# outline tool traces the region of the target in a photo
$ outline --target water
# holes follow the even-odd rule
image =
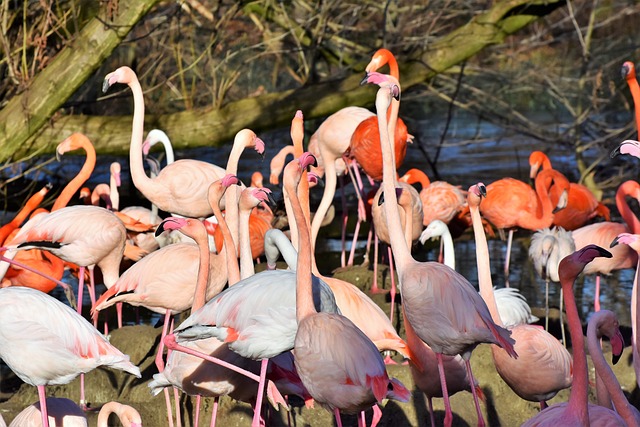
[[[467,117],[458,117],[451,122],[446,142],[442,147],[437,164],[440,179],[466,187],[481,181],[486,184],[506,176],[528,181],[528,157],[531,151],[539,149],[547,153],[556,168],[575,181],[575,168],[573,153],[565,146],[543,147],[521,136],[506,134],[503,129],[489,124],[474,122]],[[532,307],[544,307],[544,282],[537,276],[528,255],[530,231],[521,231],[516,234],[511,256],[510,285],[519,289]],[[249,182],[252,173],[257,170],[263,174],[266,185],[272,188],[276,197],[281,197],[280,190],[268,184],[270,158],[283,146],[290,143],[289,128],[258,133],[266,144],[266,157],[264,161],[250,149],[244,153],[239,164],[238,175],[245,183]],[[630,325],[629,303],[634,271],[617,271],[603,281],[601,300],[602,307],[616,312],[622,324]],[[88,184],[92,187],[101,182],[108,182],[110,162],[118,160],[122,166],[121,206],[149,204],[137,198],[129,178],[128,159],[99,155],[97,167]],[[457,269],[477,287],[475,247],[471,234],[467,233],[454,243]],[[444,120],[408,120],[409,131],[420,140],[431,158],[434,158]],[[325,274],[339,266],[340,233],[333,233],[318,243],[317,251],[325,262],[320,268]],[[194,158],[224,165],[231,149],[231,144],[221,148],[206,148],[176,151],[176,158]],[[499,287],[504,286],[503,265],[507,243],[497,240],[489,240],[493,284]],[[587,277],[576,289],[577,304],[584,320],[593,309],[594,277]],[[54,162],[46,167],[49,176],[71,177],[79,169],[84,158],[66,155],[60,163]],[[408,147],[406,160],[400,170],[400,174],[413,167],[425,170],[430,177],[434,176],[417,142]],[[414,247],[414,256],[424,260],[436,260],[436,244],[428,244],[424,247],[419,244]],[[356,252],[356,263],[360,263],[365,250],[368,226],[361,230]],[[559,286],[552,284],[549,289],[551,306],[558,306]],[[306,141],[321,121],[306,121]],[[316,187],[311,193],[312,205],[316,206],[321,197],[322,187]],[[146,314],[141,310],[144,322],[156,323],[160,316]],[[349,206],[355,206],[355,195],[350,185],[347,192]],[[617,209],[609,202],[613,217],[617,215]],[[336,197],[336,208],[340,209],[339,196]],[[131,323],[136,319],[131,317],[124,320]],[[605,196],[612,199],[612,189]],[[337,211],[334,227],[340,216]],[[75,278],[68,278],[75,285]],[[468,142],[475,137],[477,142]],[[592,153],[592,159],[599,153]],[[56,295],[64,299],[61,293]]]

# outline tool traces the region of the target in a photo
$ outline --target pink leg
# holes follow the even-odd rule
[[[159,372],[163,371],[165,366],[163,357],[164,349],[164,339],[168,332],[168,328],[170,323],[171,311],[166,309],[162,332],[158,349],[155,360],[155,364]]]
[[[474,379],[471,368],[470,361],[465,359],[465,364],[466,366],[472,393],[477,413],[478,419],[478,427],[484,427],[485,424],[479,402],[475,385]]]
[[[341,417],[340,416],[340,412],[338,408],[334,409],[334,413],[336,421],[337,427],[342,427]]]
[[[436,353],[437,360],[443,398],[445,409],[444,427],[451,427],[452,423],[452,415],[446,381],[444,370],[442,355],[441,353]]]
[[[199,426],[199,416],[201,400],[201,395],[197,395],[196,398],[196,408],[194,420],[194,426]],[[217,403],[217,402],[218,401],[214,402]]]
[[[120,303],[116,303],[117,320],[118,324],[118,328],[122,328],[123,324],[122,314],[123,304],[122,302],[118,302]]]
[[[391,282],[391,292],[390,290],[391,297],[390,320],[393,323],[394,312],[395,304],[396,286],[394,272],[393,257],[392,253],[391,246],[388,246],[388,251],[389,263]]]
[[[373,224],[371,224],[367,237],[367,240],[365,253],[362,266],[368,266],[370,254],[370,249],[373,237]]]
[[[359,232],[361,224],[361,220],[359,219],[358,218],[355,228],[349,257],[347,262],[347,266],[353,266],[355,251],[356,246],[359,235]]]
[[[84,285],[85,267],[80,267],[79,273],[78,292],[77,310],[78,314],[82,315],[82,301],[83,299]]]
[[[180,400],[180,391],[174,386],[171,388],[173,389],[174,399],[176,418],[176,423],[177,427],[181,427],[182,425],[181,421]],[[172,415],[171,418],[173,418]]]
[[[168,419],[168,423],[169,427],[173,427],[174,426],[173,417],[171,406],[171,402],[168,388],[164,387],[163,391],[165,398],[165,402],[167,409]]]
[[[389,351],[385,351],[386,354],[384,360],[385,365],[397,365],[397,362],[396,362],[391,358],[390,353]]]
[[[375,235],[374,242],[374,259],[373,266],[374,264],[373,280],[373,284],[371,289],[371,293],[376,294],[389,292],[387,290],[381,289],[378,286],[378,255],[379,241],[377,235]]]
[[[341,175],[340,178],[341,195],[342,217],[341,240],[341,267],[346,267],[346,229],[348,221],[348,210],[346,200],[346,196],[344,190],[344,179]]]
[[[216,423],[217,414],[219,399],[220,398],[216,396],[214,399],[214,403],[212,413],[212,415],[210,427],[215,427]]]
[[[260,379],[258,387],[258,392],[256,400],[256,405],[253,418],[252,425],[254,427],[258,427],[260,424],[261,409],[264,392],[265,389],[266,375],[269,360],[264,358],[261,362],[261,368]]]
[[[365,411],[364,410],[360,412],[358,419],[358,427],[366,427]]]
[[[600,275],[598,274],[596,275],[595,290],[594,305],[594,309],[596,312],[600,311],[600,283]]]
[[[42,426],[47,427],[49,427],[48,415],[46,401],[46,395],[44,386],[37,386],[38,393],[40,404],[40,410],[41,414]]]
[[[548,406],[546,402],[547,401],[541,401],[539,402],[540,406],[540,409],[541,411],[547,408]]]
[[[509,271],[510,255],[514,230],[510,228],[509,233],[507,247],[505,259],[504,274],[505,272],[505,287],[509,287]]]
[[[430,417],[431,425],[433,427],[437,426],[436,425],[435,422],[435,418],[434,416],[432,399],[431,397],[427,397],[428,409]]]
[[[372,420],[371,427],[376,427],[382,417],[382,412],[380,408],[377,404],[373,404],[373,416]]]

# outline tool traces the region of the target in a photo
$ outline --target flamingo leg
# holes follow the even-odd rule
[[[47,413],[46,399],[45,386],[39,385],[37,387],[40,404],[40,409],[42,421],[42,426],[45,427],[49,427],[48,412]]]
[[[252,425],[254,427],[258,427],[260,424],[261,411],[262,403],[264,392],[266,379],[266,375],[269,359],[263,359],[261,362],[261,366],[260,379],[258,387],[258,393],[256,399],[256,405],[253,418]]]
[[[335,408],[334,410],[335,420],[336,418],[336,423],[337,427],[342,427],[342,424],[339,409]]]
[[[365,411],[364,410],[360,412],[358,419],[358,427],[366,427],[365,415]]]
[[[163,325],[163,328],[157,353],[155,359],[155,364],[159,372],[162,372],[164,369],[164,361],[163,356],[165,343],[164,345],[164,339],[167,335],[170,322],[171,312],[169,309],[166,309]]]
[[[477,412],[478,420],[478,427],[484,427],[485,424],[482,412],[480,406],[475,385],[475,383],[471,368],[470,361],[467,359],[465,359],[465,363],[467,370],[468,375],[475,406]]]
[[[373,225],[372,223],[368,231],[367,240],[365,254],[363,260],[362,266],[368,266],[370,254],[370,249],[372,241],[373,235]]]
[[[118,324],[118,328],[122,328],[123,324],[123,316],[122,312],[123,308],[123,303],[121,302],[117,303],[116,304],[117,320]]]
[[[361,224],[361,221],[359,217],[357,221],[355,227],[354,234],[351,246],[349,257],[347,261],[347,266],[353,266],[356,244],[357,246],[357,241],[359,236],[359,232]]]
[[[167,409],[168,417],[168,423],[169,427],[173,427],[174,426],[172,410],[171,409],[171,404],[169,392],[168,388],[164,387],[163,392],[165,397],[165,401]]]
[[[175,406],[176,421],[177,427],[181,427],[182,425],[180,407],[180,396],[179,391],[174,385],[172,388],[173,390]],[[171,418],[174,418],[171,416],[170,414]]]
[[[210,427],[215,427],[216,423],[218,406],[219,400],[219,396],[217,396],[214,398],[214,402],[212,411],[212,415],[211,420]]]
[[[80,267],[79,273],[78,292],[77,310],[78,314],[82,315],[82,301],[83,299],[84,285],[85,267]]]
[[[540,406],[540,409],[541,411],[547,408],[548,406],[545,400],[539,402]]]
[[[196,409],[194,419],[194,426],[199,426],[199,416],[201,400],[201,395],[197,394],[199,395],[196,395]],[[212,417],[212,421],[213,423],[213,419]]]
[[[430,416],[431,426],[434,427],[436,426],[435,421],[435,419],[433,409],[433,404],[432,399],[431,397],[427,397],[427,401],[429,414]]]
[[[348,220],[348,210],[346,200],[346,196],[344,190],[344,180],[342,176],[340,177],[341,193],[342,215],[341,240],[341,267],[346,267],[346,231]]]
[[[373,284],[371,289],[371,293],[374,294],[386,293],[388,291],[384,289],[380,289],[378,286],[378,262],[379,254],[378,256],[379,241],[378,237],[374,232],[375,237],[374,238],[374,257],[373,264],[374,268],[373,277]]]
[[[596,312],[600,311],[600,274],[596,275],[595,289],[594,304],[594,309]]]
[[[549,306],[548,302],[549,294],[549,280],[545,278],[545,331],[548,331],[549,315]]]
[[[445,375],[442,354],[440,353],[436,353],[437,360],[443,398],[445,409],[444,427],[451,427],[452,423],[452,414],[448,392],[446,383],[446,379]]]
[[[373,416],[372,420],[371,427],[376,427],[382,417],[382,412],[380,408],[377,404],[373,404]]]
[[[393,323],[394,311],[395,306],[396,286],[394,274],[393,256],[392,253],[391,246],[388,246],[388,251],[389,263],[391,282],[391,289],[390,293],[391,297],[390,318],[391,323]]]
[[[563,314],[563,291],[564,290],[560,289],[560,293],[559,314],[559,318],[561,330],[562,344],[566,347],[567,344],[566,341]]]
[[[509,288],[509,273],[510,255],[512,244],[514,230],[510,229],[509,231],[508,240],[505,258],[504,272],[505,276],[505,287]]]

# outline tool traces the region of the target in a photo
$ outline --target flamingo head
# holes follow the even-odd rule
[[[612,158],[620,154],[629,154],[636,157],[640,157],[640,142],[633,140],[625,140],[616,147],[610,154],[611,159]]]
[[[252,174],[251,179],[251,186],[261,188],[265,187],[264,186],[263,182],[264,178],[261,172],[257,171],[256,171]]]
[[[102,90],[105,94],[111,86],[116,83],[121,83],[128,84],[137,79],[135,72],[130,68],[126,66],[123,66],[110,73],[105,76],[103,83]]]
[[[632,61],[625,61],[622,66],[621,69],[621,76],[627,80],[631,80],[636,78],[635,71],[635,67]]]
[[[393,57],[392,53],[388,50],[384,48],[381,48],[374,53],[371,60],[365,69],[366,73],[376,71],[381,68],[388,63],[390,58]]]
[[[68,152],[83,148],[91,144],[90,140],[84,135],[76,132],[71,135],[61,142],[56,148],[56,157],[59,162],[61,157],[61,156]]]
[[[316,172],[308,172],[307,178],[310,185],[312,186],[319,185],[322,187],[324,186],[324,183],[320,177]]]
[[[221,180],[221,184],[226,188],[230,187],[232,185],[240,185],[240,181],[236,175],[232,174],[226,174]]]
[[[310,166],[317,167],[318,164],[315,156],[309,152],[304,152],[299,157],[300,167],[303,171],[304,170]]]
[[[542,166],[544,162],[547,157],[542,151],[534,151],[529,155],[530,175],[530,179],[534,179]]]
[[[151,148],[158,143],[162,142],[164,144],[170,144],[170,140],[165,132],[159,129],[153,129],[148,132],[147,136],[143,143],[142,148],[144,156],[148,155]]]
[[[172,217],[167,218],[158,225],[154,235],[157,237],[165,231],[169,231],[178,230],[187,236],[195,239],[198,235],[206,237],[206,228],[202,221],[197,219],[192,218]]]
[[[365,83],[375,84],[383,88],[388,88],[390,95],[395,99],[399,101],[400,100],[401,92],[400,85],[397,79],[392,76],[375,72],[368,72],[365,77],[360,84],[367,84]]]
[[[610,252],[603,248],[594,244],[589,244],[562,259],[558,267],[560,282],[569,281],[573,282],[575,279],[582,271],[586,265],[598,257],[612,258],[613,255]]]
[[[385,202],[384,193],[381,186],[379,192],[380,195],[378,199],[377,204],[378,206],[382,206]],[[395,192],[397,200],[398,199],[402,196],[403,192],[403,188],[395,187]]]
[[[115,180],[116,186],[121,186],[121,167],[119,163],[117,162],[113,162],[110,166],[110,172],[111,176],[113,176]]]
[[[625,233],[621,233],[615,238],[610,245],[610,249],[619,244],[625,244],[630,246],[635,249],[637,248],[640,249],[640,236],[635,234]]]
[[[467,205],[476,207],[480,205],[482,197],[487,197],[487,190],[485,185],[481,182],[477,183],[468,188],[467,197]]]
[[[257,199],[258,199],[260,203],[265,203],[271,206],[276,206],[276,202],[272,195],[271,189],[266,188],[251,188],[251,195]]]

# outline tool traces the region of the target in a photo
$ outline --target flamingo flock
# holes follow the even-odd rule
[[[586,187],[569,181],[540,150],[530,153],[530,175],[535,187],[509,176],[484,186],[480,181],[464,192],[459,185],[430,180],[424,170],[413,168],[399,175],[411,136],[408,124],[399,118],[401,87],[398,62],[388,49],[379,49],[368,64],[363,84],[371,85],[375,111],[349,106],[328,117],[311,135],[305,152],[303,113],[296,110],[291,127],[292,142],[272,157],[268,189],[257,171],[247,187],[237,176],[245,149],[252,148],[263,157],[269,146],[251,129],[238,130],[226,166],[189,158],[176,159],[168,134],[155,128],[143,140],[145,107],[143,91],[135,72],[125,65],[105,76],[103,90],[122,83],[130,88],[134,103],[128,169],[135,187],[145,199],[141,206],[120,206],[121,164],[110,165],[110,183],[83,190],[99,159],[88,136],[74,133],[57,147],[56,154],[83,149],[86,162],[47,211],[42,206],[51,185],[34,194],[15,217],[0,228],[0,358],[24,383],[37,387],[38,401],[16,416],[10,425],[87,425],[88,402],[100,398],[83,380],[97,367],[119,370],[134,377],[153,376],[148,385],[150,395],[164,394],[166,426],[182,426],[188,414],[182,414],[182,394],[193,398],[191,425],[200,425],[201,397],[213,398],[210,425],[228,425],[217,413],[220,399],[232,399],[252,405],[252,427],[270,426],[274,419],[272,408],[290,410],[295,400],[327,409],[340,427],[349,423],[345,415],[355,416],[358,425],[401,425],[384,418],[389,399],[405,405],[422,393],[427,399],[430,425],[456,426],[456,406],[449,397],[467,390],[467,406],[474,408],[477,426],[491,425],[487,387],[472,371],[474,349],[488,343],[496,381],[510,389],[515,397],[541,406],[519,422],[527,426],[640,426],[640,412],[631,405],[603,354],[601,338],[609,339],[615,363],[625,348],[616,314],[600,306],[600,277],[618,269],[637,268],[631,300],[633,365],[640,385],[638,298],[640,223],[627,202],[628,196],[640,201],[640,185],[635,181],[624,182],[616,193],[616,207],[624,223],[612,221],[613,212]],[[374,238],[387,244],[392,289],[378,285],[377,246],[372,264],[375,279],[369,288],[321,273],[316,263],[320,230],[333,203],[338,179],[342,190],[342,270],[354,268],[354,250],[346,257],[347,214],[346,175],[356,187],[358,219],[353,239],[355,245],[362,222],[370,222],[368,246]],[[515,229],[534,231],[529,252],[539,276],[561,286],[571,346],[547,332],[518,290],[509,287],[509,254]],[[162,330],[156,346],[149,350],[156,363],[144,371],[97,329],[99,317],[124,304],[162,315]],[[598,274],[594,312],[588,327],[588,349],[598,376],[598,402],[589,399],[589,374],[584,336],[573,285],[579,274]],[[491,226],[509,234],[504,267],[506,287],[494,288],[486,231]],[[472,227],[479,289],[456,269],[453,241]],[[115,402],[104,403],[97,425],[107,425],[107,412],[115,412],[125,426],[141,426],[144,420],[134,408]],[[442,236],[445,261],[418,261],[416,241]],[[45,386],[66,384],[81,377],[79,407],[74,401],[47,395]],[[274,229],[274,189],[283,195],[289,231]],[[625,62],[622,71],[636,101],[640,95],[632,62]],[[640,142],[626,139],[611,153],[640,156]],[[65,269],[78,276],[77,300],[63,276]],[[390,291],[389,315],[371,298]],[[165,168],[150,155],[153,145],[163,145]],[[85,272],[89,275],[90,310],[83,311]],[[47,294],[59,285],[65,289],[68,305]],[[406,369],[411,379],[404,382],[390,375],[391,364],[395,373]],[[444,414],[436,416],[432,398],[443,398]],[[312,214],[310,200],[317,190],[322,199],[316,212]],[[370,179],[370,211],[360,170]],[[571,389],[568,402],[557,401],[562,389]],[[72,203],[79,191],[87,204]],[[117,327],[124,328],[120,307]],[[388,64],[389,75],[378,72]]]

